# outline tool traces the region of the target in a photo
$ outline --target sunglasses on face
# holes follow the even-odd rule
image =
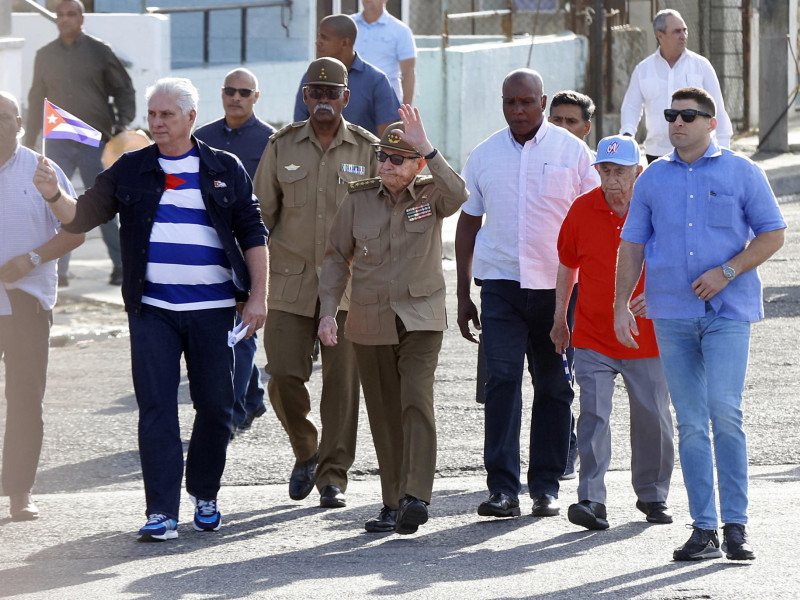
[[[238,92],[242,98],[248,98],[257,90],[245,88],[238,88],[225,86],[223,90],[226,96],[232,97]]]
[[[422,157],[418,155],[407,156],[396,154],[388,154],[383,151],[377,151],[377,157],[379,162],[384,163],[388,159],[393,165],[399,166],[403,164],[406,159],[417,159]]]
[[[705,112],[694,109],[686,109],[682,110],[672,109],[664,109],[664,116],[667,122],[674,123],[679,115],[685,123],[692,123],[698,115],[703,117],[712,118],[712,115]]]
[[[318,88],[307,87],[306,89],[309,97],[315,100],[319,100],[325,97],[330,100],[335,100],[341,97],[345,88],[340,87]]]

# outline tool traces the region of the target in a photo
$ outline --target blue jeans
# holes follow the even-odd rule
[[[534,384],[528,479],[529,492],[532,497],[548,494],[558,497],[559,478],[564,472],[567,460],[571,422],[571,405],[574,394],[565,374],[561,355],[557,354],[549,335],[552,328],[556,291],[521,289],[518,282],[505,280],[484,280],[481,289],[483,343],[487,369],[484,460],[487,473],[487,485],[491,493],[504,493],[516,499],[520,491],[520,438],[522,399],[521,388],[526,350],[529,344]]]
[[[209,500],[216,498],[225,464],[234,399],[232,378],[233,366],[233,351],[227,344],[227,332],[235,323],[234,307],[191,311],[174,311],[143,304],[140,316],[129,314],[133,384],[139,409],[139,448],[147,505],[146,514],[161,513],[178,520],[180,491],[184,462],[178,414],[178,391],[181,373],[181,355],[185,354],[191,399],[196,413],[186,460],[186,490],[199,499]]]
[[[57,164],[64,172],[67,178],[71,180],[77,167],[85,188],[93,186],[97,176],[103,169],[101,158],[105,143],[101,142],[99,147],[90,146],[69,140],[46,140],[45,147],[48,158]],[[100,226],[100,230],[114,268],[118,270],[122,268],[118,218],[116,217]],[[69,252],[58,260],[58,274],[63,277],[67,275],[70,256]]]
[[[749,351],[750,323],[719,317],[706,302],[706,315],[700,318],[680,319],[655,319],[654,325],[662,362],[678,423],[680,459],[694,526],[705,529],[718,528],[714,483],[714,457],[716,461],[721,516],[724,523],[747,523],[747,503],[748,473],[746,438],[742,425],[741,403]],[[714,456],[712,455],[709,419],[713,429]]]
[[[234,373],[233,378],[235,402],[233,409],[232,423],[237,426],[241,425],[248,415],[256,412],[264,406],[264,391],[258,366],[254,362],[257,349],[257,333],[248,339],[243,339],[234,346]],[[237,326],[241,321],[241,317],[237,313],[236,322]]]

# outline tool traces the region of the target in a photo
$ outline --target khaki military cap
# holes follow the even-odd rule
[[[403,121],[398,121],[387,126],[379,142],[372,145],[389,149],[417,154],[416,149],[405,141],[399,136],[392,131],[397,130],[405,131]]]
[[[308,67],[306,81],[306,85],[322,85],[342,87],[347,87],[348,83],[348,76],[346,67],[342,62],[334,58],[325,57],[314,60]]]

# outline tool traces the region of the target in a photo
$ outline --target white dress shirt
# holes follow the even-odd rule
[[[681,88],[691,86],[702,88],[712,96],[716,104],[717,140],[719,146],[729,148],[733,131],[731,122],[725,108],[718,79],[712,66],[706,58],[686,49],[672,68],[664,58],[659,49],[635,67],[621,107],[621,122],[620,133],[635,134],[644,105],[647,134],[645,142],[646,153],[655,156],[662,156],[671,152],[673,148],[668,135],[668,124],[662,112],[671,106],[671,96],[674,91]]]
[[[561,224],[576,197],[599,185],[600,180],[596,170],[591,164],[594,160],[591,152],[584,142],[568,132],[544,120],[535,136],[522,146],[515,140],[509,128],[498,131],[477,146],[468,159],[462,173],[471,196],[461,209],[471,216],[487,216],[476,238],[473,259],[473,276],[479,279],[501,279],[518,281],[524,289],[554,289],[558,267],[557,240]]]

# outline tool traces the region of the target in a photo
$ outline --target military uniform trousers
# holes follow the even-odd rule
[[[580,387],[580,415],[578,421],[578,444],[580,459],[579,499],[606,504],[606,488],[603,480],[611,462],[611,433],[610,420],[615,377],[622,374],[630,404],[631,469],[633,487],[638,499],[645,502],[667,501],[674,461],[673,426],[666,380],[659,357],[624,360],[611,358],[590,349],[575,348],[575,368],[576,380]]]
[[[406,493],[430,504],[435,470],[437,446],[433,401],[434,377],[443,338],[442,331],[407,331],[398,316],[396,320],[399,340],[397,345],[369,345],[353,344],[361,377],[371,430],[379,465],[383,503],[391,509],[397,509],[399,501]]]
[[[266,371],[270,376],[267,388],[273,409],[288,435],[297,461],[306,461],[319,451],[316,481],[318,489],[330,484],[345,491],[347,486],[347,472],[354,462],[359,408],[359,378],[352,343],[342,338],[335,347],[321,346],[322,374],[322,391],[320,403],[321,437],[309,415],[311,408],[311,399],[306,385],[312,373],[314,344],[317,336],[318,316],[307,317],[283,311],[270,309],[267,315],[264,338],[267,361]],[[347,312],[340,312],[336,319],[343,332]]]

